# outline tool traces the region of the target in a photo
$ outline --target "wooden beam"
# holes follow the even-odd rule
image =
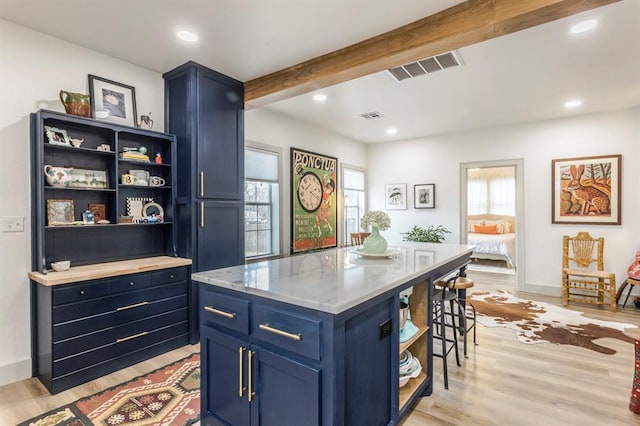
[[[257,107],[381,71],[435,55],[515,32],[619,1],[612,0],[469,0],[450,8],[388,32],[327,54],[249,81],[245,83],[245,102],[248,108]]]

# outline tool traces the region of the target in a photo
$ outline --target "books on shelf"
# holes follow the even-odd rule
[[[150,162],[150,160],[148,155],[133,151],[126,151],[128,152],[123,152],[119,154],[119,155],[121,159],[125,159]]]

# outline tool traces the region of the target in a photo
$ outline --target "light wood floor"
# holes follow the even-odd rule
[[[513,331],[503,328],[489,328],[479,325],[477,330],[479,346],[470,346],[469,357],[460,367],[456,367],[453,352],[449,357],[449,390],[443,389],[442,360],[434,357],[434,394],[430,397],[421,399],[403,422],[402,426],[445,425],[514,425],[520,426],[605,425],[640,425],[640,416],[632,413],[628,407],[634,371],[634,349],[632,344],[612,339],[601,339],[618,352],[614,355],[605,355],[589,350],[567,345],[554,345],[545,343],[529,345],[518,342]],[[630,305],[614,314],[607,308],[570,304],[568,308],[584,312],[588,317],[640,325],[640,310]],[[514,292],[514,275],[494,274],[469,271],[468,275],[476,284],[472,291],[486,291],[502,289]],[[561,305],[560,299],[516,292],[519,297]],[[626,334],[640,339],[640,329],[627,329]]]
[[[488,328],[478,325],[479,346],[470,347],[469,357],[460,368],[456,366],[452,353],[449,371],[449,390],[443,388],[442,360],[434,358],[434,395],[421,399],[403,422],[402,426],[445,425],[515,425],[521,426],[604,425],[640,425],[640,417],[627,409],[633,376],[634,352],[632,344],[611,339],[607,343],[618,352],[614,355],[605,355],[577,347],[547,344],[527,345],[518,342],[513,332],[505,328]],[[37,415],[153,370],[200,350],[197,345],[179,349],[53,396],[49,395],[37,379],[30,379],[0,387],[0,425],[13,425]],[[569,305],[571,309],[579,310],[594,318],[630,323],[640,325],[640,310],[630,305],[623,311],[613,314],[609,310],[580,305]],[[487,291],[495,289],[514,290],[514,275],[494,274],[469,271],[469,276],[477,283],[472,291]],[[559,299],[527,294],[516,294],[521,297],[559,304]],[[640,329],[625,331],[631,336],[640,338]]]

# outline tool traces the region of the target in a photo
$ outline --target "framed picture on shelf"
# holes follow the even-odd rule
[[[575,224],[600,224],[621,225],[621,155],[610,155],[552,160],[552,223]]]
[[[126,206],[127,216],[130,216],[135,223],[140,220],[144,217],[143,208],[149,203],[153,203],[153,198],[143,197],[126,197]]]
[[[88,205],[88,210],[89,210],[93,213],[94,217],[94,221],[97,223],[101,220],[105,220],[106,218],[106,208],[105,204],[93,203]]]
[[[69,225],[75,220],[74,213],[74,204],[73,200],[49,199],[47,202],[47,222],[49,226]]]
[[[81,188],[108,189],[108,183],[107,170],[91,170],[75,168],[70,168],[70,180],[69,187]]]
[[[435,184],[421,184],[417,185],[414,185],[414,208],[419,209],[435,208]]]
[[[137,127],[137,115],[135,95],[135,88],[131,86],[89,74],[89,89],[91,100],[91,116],[96,119],[122,125]]]
[[[66,130],[53,127],[49,126],[44,126],[44,127],[48,142],[51,144],[60,145],[71,146],[70,140]]]
[[[388,210],[406,210],[406,183],[400,184],[389,184],[385,185],[385,208]]]

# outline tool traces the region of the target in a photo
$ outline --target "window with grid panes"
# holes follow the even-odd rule
[[[279,170],[280,154],[277,150],[271,151],[267,149],[246,146],[245,151],[245,185],[244,189],[245,207],[245,259],[276,255],[280,254],[279,228],[280,218],[279,205],[280,197]]]
[[[365,212],[365,172],[364,170],[343,166],[343,173],[344,202],[343,207],[344,226],[343,245],[350,245],[350,233],[365,232],[360,227],[360,220]]]

